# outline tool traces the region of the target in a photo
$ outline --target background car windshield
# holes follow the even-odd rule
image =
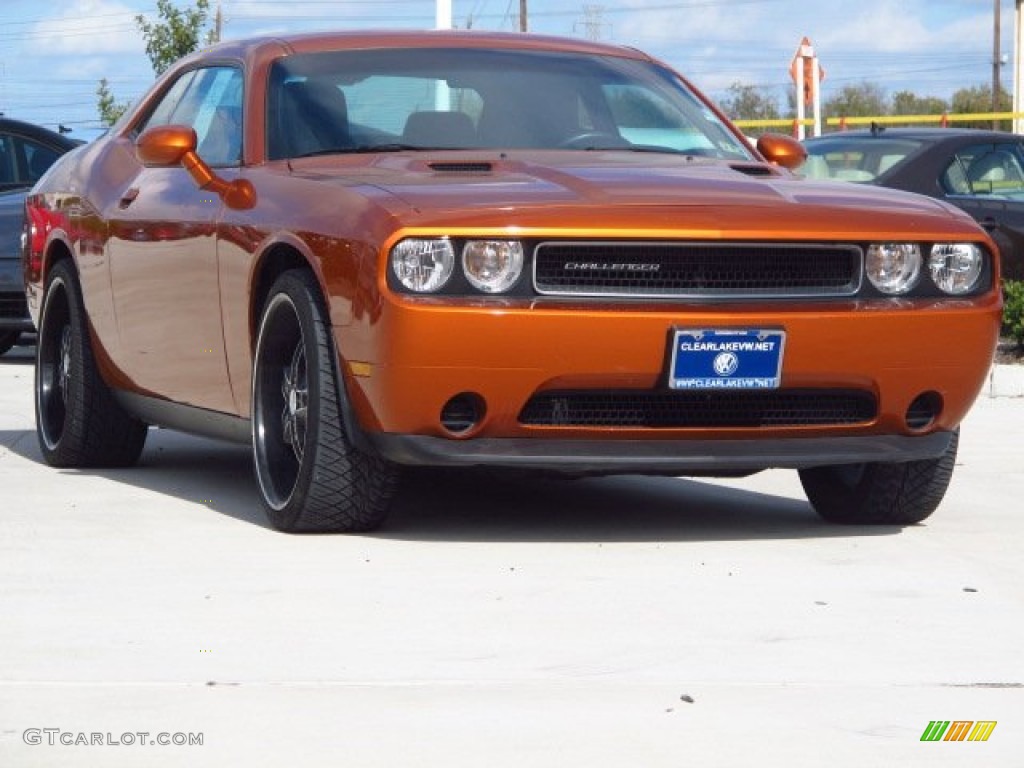
[[[562,53],[460,49],[411,49],[399,50],[343,51],[291,56],[274,63],[268,94],[268,153],[272,159],[377,148],[597,149],[680,152],[736,160],[753,160],[750,151],[703,102],[672,73],[651,63],[625,58]]]
[[[867,182],[871,181],[902,163],[922,146],[922,142],[909,139],[850,139],[836,138],[806,143],[808,157],[797,172],[809,178]]]

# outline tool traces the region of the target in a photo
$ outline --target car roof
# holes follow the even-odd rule
[[[65,149],[70,149],[83,143],[79,140],[73,139],[39,125],[7,117],[0,117],[0,133],[6,133],[20,135],[36,141]]]
[[[882,130],[857,130],[832,132],[818,137],[808,138],[807,142],[841,139],[847,140],[851,139],[864,140],[907,139],[930,143],[936,143],[946,140],[969,138],[983,141],[1012,140],[1020,138],[1015,134],[983,129],[959,128],[909,128],[887,127]]]
[[[339,31],[260,36],[228,41],[205,48],[187,58],[201,58],[205,60],[219,56],[228,56],[248,59],[292,53],[304,53],[344,49],[375,48],[444,47],[529,50],[599,54],[646,60],[652,60],[650,56],[634,48],[580,39],[544,35],[473,30],[343,30]]]

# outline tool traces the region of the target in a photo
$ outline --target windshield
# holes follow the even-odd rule
[[[805,142],[808,155],[804,164],[795,171],[809,178],[869,182],[900,165],[923,145],[921,141],[912,139],[896,139],[853,137],[829,137]]]
[[[294,55],[273,64],[268,91],[268,153],[271,160],[333,152],[392,151],[423,149],[560,149],[676,152],[735,160],[752,160],[752,153],[711,110],[672,73],[649,62],[608,56],[509,50],[416,48],[399,50],[356,50]]]

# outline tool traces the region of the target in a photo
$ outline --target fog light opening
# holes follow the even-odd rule
[[[472,430],[479,425],[485,414],[486,408],[483,398],[475,393],[465,392],[456,395],[449,399],[441,409],[440,420],[444,429],[453,435],[462,435]]]
[[[908,408],[905,417],[906,425],[913,430],[921,430],[930,426],[940,414],[943,404],[941,396],[936,392],[924,392],[914,399]]]

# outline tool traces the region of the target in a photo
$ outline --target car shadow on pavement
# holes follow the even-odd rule
[[[726,541],[870,536],[899,534],[900,527],[836,526],[820,520],[806,500],[722,485],[710,480],[670,477],[614,476],[575,479],[542,473],[440,470],[418,470],[407,473],[386,526],[373,535],[404,540],[574,542]]]
[[[33,366],[35,362],[35,334],[23,334],[16,345],[0,357],[0,366]]]
[[[0,366],[17,367],[22,367],[29,368],[33,367],[35,362],[34,357],[20,356],[12,353],[8,353],[0,357]]]
[[[264,514],[254,480],[249,449],[245,446],[198,438],[167,430],[150,428],[146,445],[137,465],[123,469],[43,469],[61,475],[99,477],[185,501],[193,501],[223,515],[266,528],[271,527]],[[4,448],[41,466],[43,462],[34,430],[0,431],[0,455]]]
[[[805,500],[686,478],[625,476],[574,479],[545,473],[418,469],[406,472],[384,528],[366,535],[376,538],[419,541],[514,542],[615,542],[765,540],[890,535],[901,532],[898,526],[835,526],[819,520]],[[55,472],[101,477],[186,501],[195,501],[220,514],[269,529],[257,491],[248,448],[152,428],[138,466],[125,470],[48,470]],[[42,462],[34,431],[0,431],[0,446],[33,462]]]

